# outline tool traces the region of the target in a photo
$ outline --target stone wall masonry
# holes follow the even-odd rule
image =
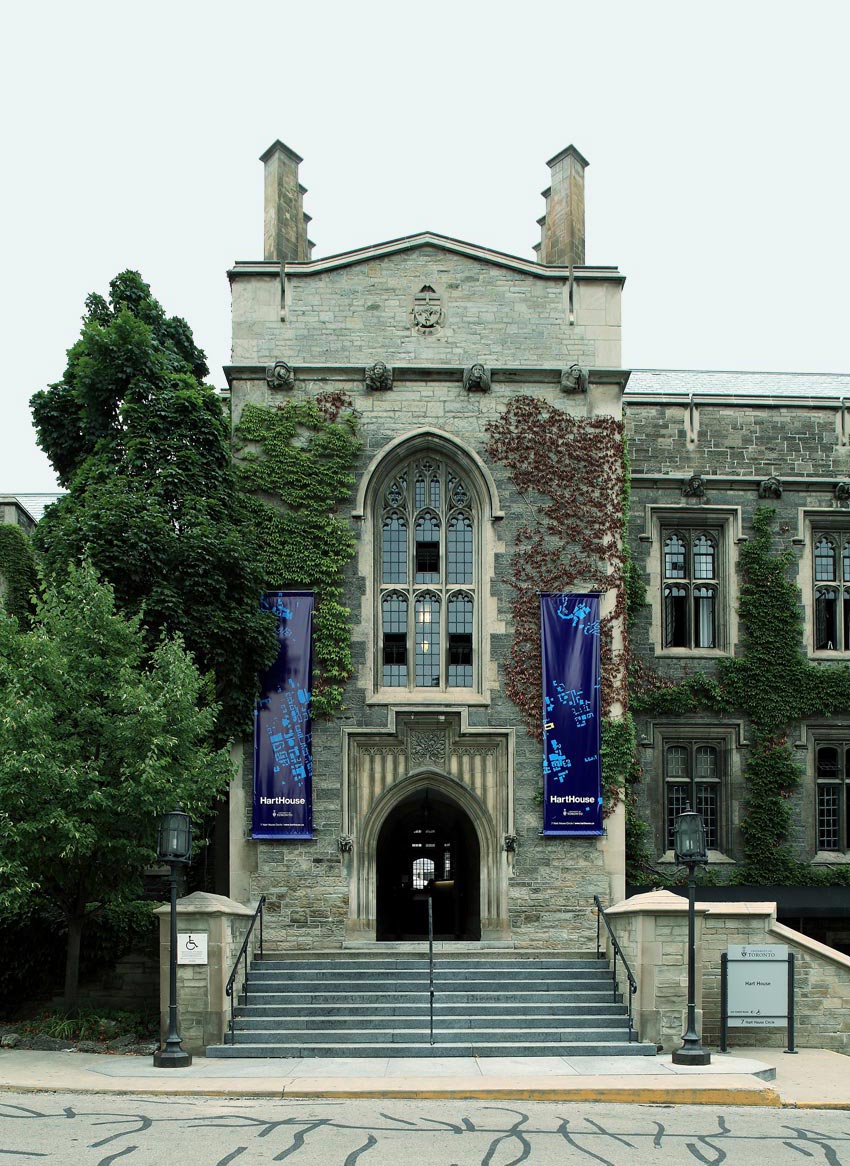
[[[706,1046],[717,1046],[720,1036],[720,980],[721,956],[730,945],[787,944],[796,956],[795,1000],[796,1008],[796,1043],[799,1047],[824,1048],[850,1054],[850,958],[777,922],[775,903],[696,903],[696,949],[698,1029]],[[667,1052],[679,1046],[687,1002],[687,901],[669,891],[654,891],[628,899],[607,910],[608,918],[638,980],[636,1022],[642,1038],[662,1045]],[[785,1027],[751,1029],[729,1028],[729,1045],[736,1047],[770,1046],[785,1047],[787,1039]]]
[[[359,481],[372,459],[394,439],[420,429],[435,429],[451,435],[480,457],[493,477],[503,518],[482,524],[480,533],[486,544],[479,603],[483,604],[487,667],[481,700],[467,707],[449,692],[429,704],[451,710],[465,707],[471,726],[515,729],[513,799],[514,831],[518,838],[517,850],[507,863],[507,912],[511,942],[520,947],[592,949],[595,941],[594,892],[610,902],[612,881],[602,846],[594,840],[540,838],[542,812],[538,799],[542,770],[541,745],[526,733],[517,708],[504,695],[504,666],[512,651],[510,564],[518,530],[529,521],[529,501],[517,495],[506,472],[486,457],[486,423],[500,415],[513,395],[526,391],[580,418],[592,411],[596,385],[585,395],[564,395],[556,382],[494,382],[490,393],[466,393],[459,380],[447,381],[434,369],[428,380],[397,379],[390,392],[367,392],[362,381],[297,379],[296,388],[285,396],[268,389],[264,380],[236,380],[232,389],[235,419],[248,400],[270,406],[332,388],[349,391],[359,414],[364,447],[354,473]],[[314,795],[314,836],[311,840],[251,841],[252,749],[244,748],[239,821],[232,823],[257,860],[245,863],[248,897],[267,896],[266,932],[270,948],[336,949],[347,943],[352,881],[357,875],[350,856],[339,854],[338,839],[342,830],[343,728],[388,729],[391,705],[422,704],[422,694],[400,693],[390,701],[376,701],[372,672],[376,644],[369,578],[374,569],[374,551],[365,520],[351,520],[357,551],[345,574],[343,603],[351,609],[354,673],[346,688],[341,715],[313,722]],[[379,348],[369,350],[368,358],[393,357]],[[457,364],[478,356],[471,345]],[[606,396],[606,411],[614,411]]]
[[[222,1043],[229,1022],[230,1000],[226,994],[226,984],[255,910],[223,896],[196,892],[177,901],[178,933],[189,931],[208,936],[208,963],[204,965],[177,965],[178,1026],[184,1050],[194,1054],[203,1054],[207,1046]],[[160,921],[160,1022],[163,1042],[168,1029],[170,960],[170,905],[155,909]],[[251,944],[251,952],[256,942],[256,927]]]
[[[86,1006],[107,1011],[126,1011],[147,1014],[157,1011],[159,1003],[159,952],[132,951],[116,961],[114,965],[93,978],[83,981],[80,986],[80,998]],[[56,996],[51,1002],[51,1007],[61,1007],[62,996]]]
[[[379,358],[390,364],[500,364],[521,365],[578,362],[589,366],[620,366],[620,279],[578,281],[574,294],[576,324],[569,325],[565,280],[540,277],[428,245],[335,269],[309,274],[287,275],[282,320],[279,279],[235,271],[233,281],[233,363],[282,360],[305,364],[367,364]],[[413,297],[427,284],[442,297],[443,319],[433,331],[418,331],[412,320]]]
[[[784,481],[782,498],[760,499],[758,493],[759,475],[746,473],[713,484],[709,478],[704,499],[685,499],[681,488],[686,476],[703,465],[697,455],[688,454],[680,478],[633,478],[629,539],[634,560],[647,586],[646,602],[630,628],[630,647],[638,658],[665,681],[678,683],[698,673],[715,676],[720,658],[744,651],[743,632],[737,613],[742,577],[740,554],[744,541],[752,535],[755,510],[767,506],[773,510],[773,552],[789,551],[795,561],[788,576],[797,583],[804,624],[802,645],[813,660],[820,659],[825,667],[845,664],[840,658],[827,659],[814,653],[812,528],[850,529],[850,505],[836,500],[829,480],[818,482]],[[720,621],[722,649],[706,651],[662,648],[662,635],[661,521],[666,525],[711,526],[727,531],[720,559]],[[682,723],[711,736],[727,725],[734,728],[734,748],[727,750],[723,792],[727,828],[723,851],[732,860],[740,859],[743,841],[737,826],[745,795],[742,775],[749,759],[749,728],[734,711],[722,718],[709,711],[681,716],[635,716],[645,778],[637,788],[640,815],[654,827],[656,856],[665,852],[662,760],[658,735]],[[791,840],[799,861],[812,861],[816,854],[815,783],[805,779],[791,797],[794,826]],[[797,759],[803,772],[812,775],[811,758],[807,755],[808,725],[797,723],[792,728],[792,739],[798,746]],[[711,867],[724,881],[731,870],[715,864]],[[633,429],[636,410],[626,410],[627,428]]]
[[[677,474],[737,475],[755,477],[805,475],[847,477],[850,472],[850,446],[839,443],[837,408],[815,408],[806,403],[790,402],[783,406],[743,404],[730,401],[728,405],[698,404],[698,422],[695,441],[689,445],[685,404],[632,404],[626,399],[632,471],[636,474]]]

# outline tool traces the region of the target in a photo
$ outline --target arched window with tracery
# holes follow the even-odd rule
[[[478,513],[475,498],[463,472],[442,456],[418,454],[401,463],[384,482],[379,494],[376,517],[381,529],[377,569],[379,633],[378,685],[382,687],[412,690],[474,688],[478,681],[478,658],[476,562]]]

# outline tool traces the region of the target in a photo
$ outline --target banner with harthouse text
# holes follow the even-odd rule
[[[544,799],[543,834],[553,836],[598,836],[603,833],[601,783],[600,694],[600,598],[599,594],[543,593],[541,599],[542,674],[543,679]]]
[[[279,652],[276,661],[262,679],[260,695],[255,715],[253,820],[252,837],[256,839],[312,838],[312,750],[310,713],[313,592],[267,592],[261,601],[263,609],[274,612],[278,621]]]

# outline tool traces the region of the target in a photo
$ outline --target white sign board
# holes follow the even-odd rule
[[[788,947],[784,945],[740,945],[729,947],[727,953],[727,1012],[729,1024],[738,1027],[779,1027],[784,1024],[788,1013]]]
[[[177,965],[206,965],[208,961],[208,933],[200,932],[198,933],[178,933],[177,952]]]

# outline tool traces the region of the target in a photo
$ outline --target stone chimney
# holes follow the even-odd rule
[[[538,221],[541,226],[541,242],[535,246],[538,261],[545,265],[581,266],[585,265],[585,227],[584,172],[589,163],[573,145],[569,145],[547,163],[551,170],[551,186],[542,192],[546,200],[545,215]]]
[[[309,217],[303,212],[303,196],[306,190],[298,181],[298,166],[304,160],[278,139],[259,158],[265,165],[264,186],[264,259],[282,262],[304,261],[308,259],[312,244],[307,237],[307,224]]]

